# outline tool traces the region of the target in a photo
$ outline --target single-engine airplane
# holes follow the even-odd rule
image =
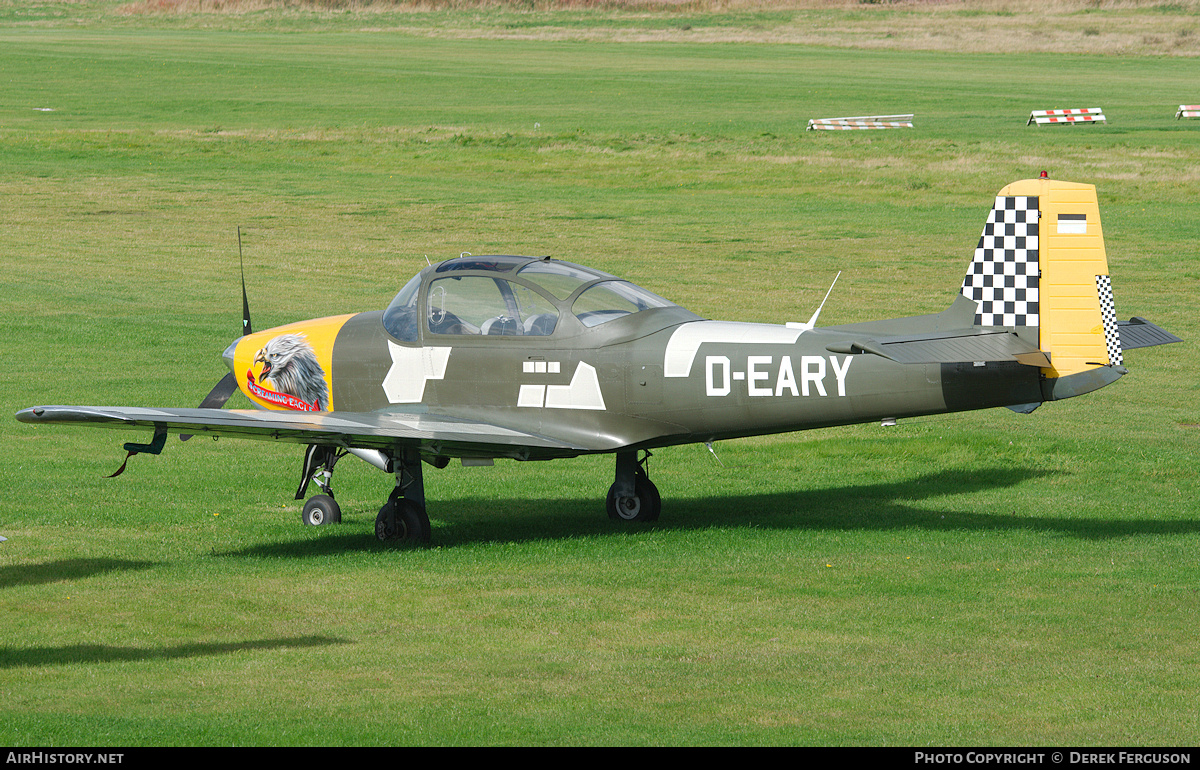
[[[1083,395],[1124,376],[1123,351],[1181,340],[1144,319],[1116,320],[1095,187],[1041,178],[1014,182],[998,193],[961,288],[948,310],[934,314],[818,328],[815,321],[777,325],[706,320],[666,299],[607,273],[546,257],[464,256],[429,266],[407,282],[385,310],[301,322],[253,333],[244,300],[244,334],[223,352],[230,371],[197,409],[39,406],[17,412],[17,420],[35,424],[80,424],[153,430],[151,444],[126,443],[129,454],[161,452],[168,432],[284,441],[307,445],[297,497],[302,500],[312,480],[322,490],[303,506],[302,520],[311,526],[341,520],[330,483],[336,461],[351,453],[396,476],[394,489],[376,517],[375,533],[381,540],[429,541],[431,533],[425,507],[422,462],[441,469],[454,457],[466,464],[491,464],[494,459],[542,460],[598,453],[615,454],[615,477],[607,496],[607,513],[618,520],[651,521],[660,515],[660,494],[645,469],[649,450],[672,445],[995,407],[1030,413],[1043,402]],[[259,410],[224,410],[220,408],[238,387]]]

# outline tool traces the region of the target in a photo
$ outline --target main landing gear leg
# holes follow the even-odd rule
[[[376,537],[382,541],[397,541],[419,543],[428,543],[431,538],[431,528],[425,509],[421,455],[414,449],[404,449],[395,456],[395,467],[396,485],[384,506],[379,511],[375,525]]]
[[[305,456],[301,482],[294,499],[303,499],[310,483],[315,481],[323,493],[311,497],[305,504],[302,511],[302,520],[305,525],[318,526],[342,521],[340,507],[334,498],[331,482],[334,465],[346,453],[333,447],[314,445],[308,445]]]
[[[615,479],[607,494],[606,507],[610,518],[631,521],[654,521],[658,519],[661,511],[661,500],[658,490],[648,477],[645,467],[650,456],[648,451],[639,462],[636,451],[617,453]]]

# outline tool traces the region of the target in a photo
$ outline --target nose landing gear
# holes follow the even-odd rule
[[[309,445],[306,451],[302,472],[302,479],[294,499],[303,499],[309,484],[315,481],[323,493],[314,496],[305,503],[301,516],[303,524],[311,526],[320,526],[341,521],[341,510],[335,499],[331,485],[331,479],[335,463],[347,453],[334,447]]]

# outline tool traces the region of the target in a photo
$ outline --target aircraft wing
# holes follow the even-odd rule
[[[294,443],[387,450],[410,446],[435,454],[524,458],[552,456],[572,456],[589,450],[554,438],[487,422],[418,412],[306,412],[263,410],[230,410],[207,408],[160,409],[156,408],[88,406],[40,406],[21,410],[16,416],[18,420],[32,424],[85,424],[102,427],[153,430],[157,433],[184,433],[282,441]]]

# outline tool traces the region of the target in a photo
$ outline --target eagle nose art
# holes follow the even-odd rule
[[[286,409],[300,411],[332,411],[335,407],[335,395],[331,376],[333,344],[338,332],[350,315],[288,325],[245,336],[229,346],[223,357],[237,378],[240,390],[257,405],[270,409]]]

